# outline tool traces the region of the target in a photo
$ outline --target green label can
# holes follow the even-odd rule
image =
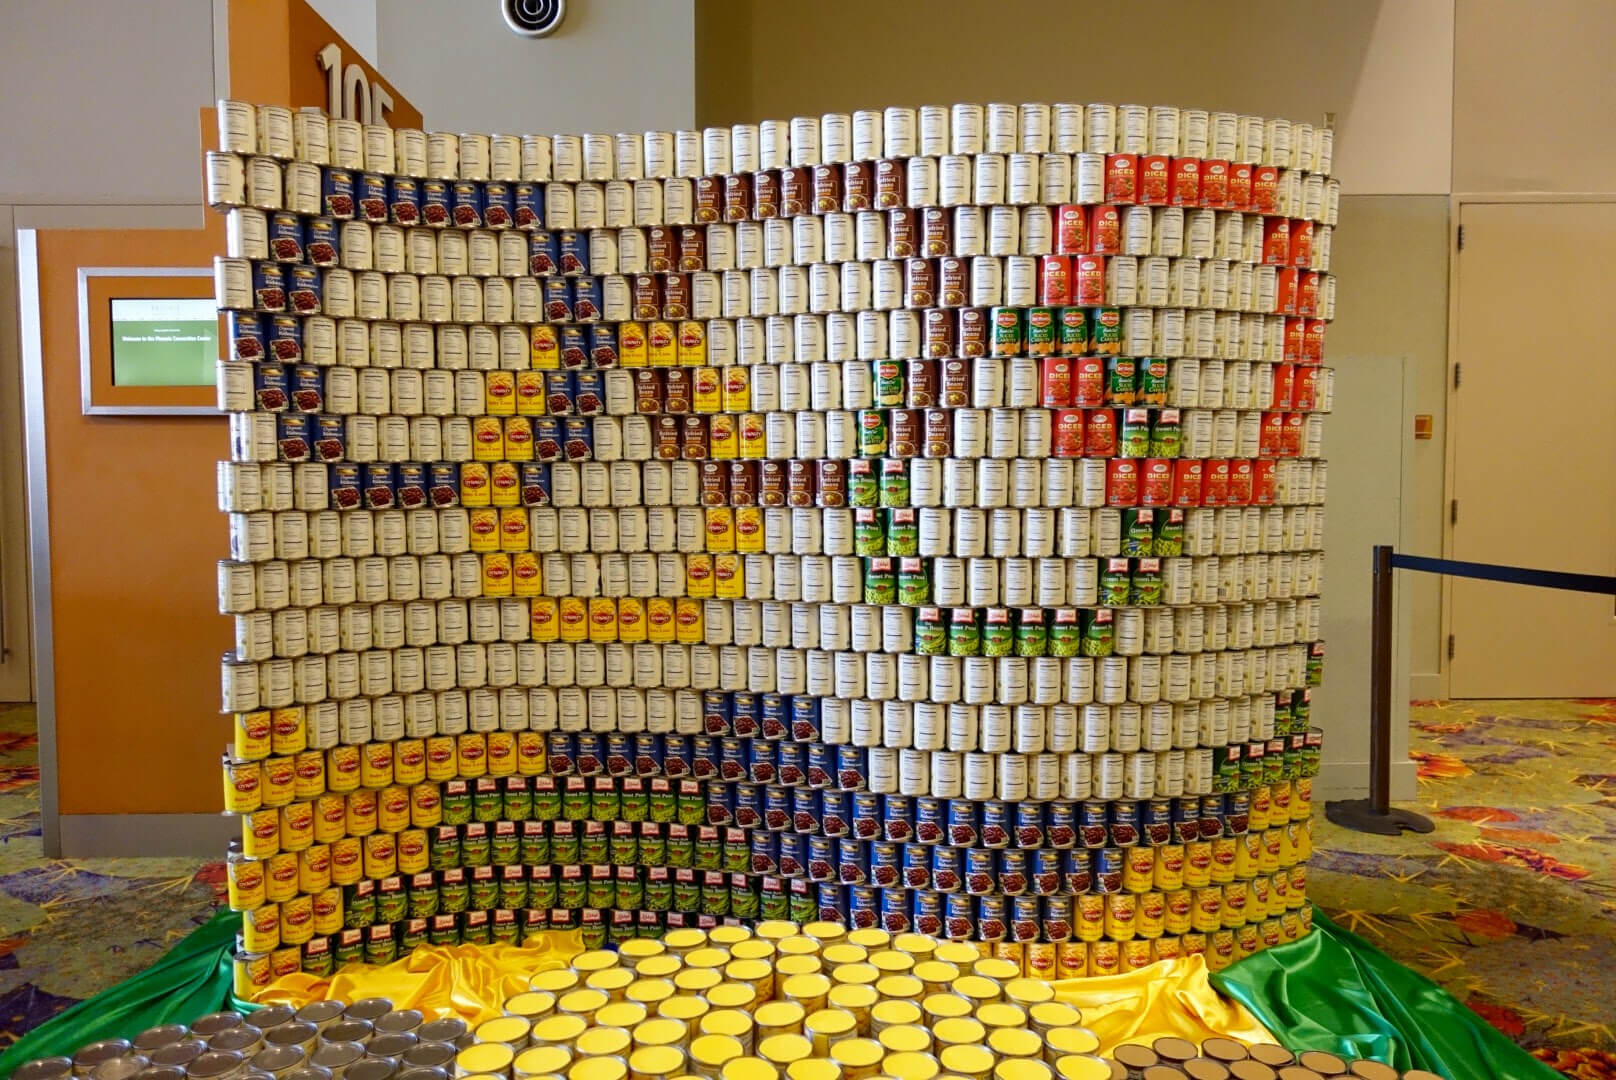
[[[1155,511],[1151,508],[1125,508],[1122,512],[1122,527],[1121,554],[1130,557],[1150,556],[1154,552],[1155,530]]]
[[[532,787],[533,818],[542,821],[553,821],[560,818],[561,800],[554,777],[535,777]]]
[[[1087,310],[1080,307],[1064,307],[1059,310],[1058,353],[1065,356],[1076,356],[1088,352],[1089,334],[1089,322]]]
[[[1129,558],[1111,558],[1106,560],[1101,572],[1098,603],[1105,608],[1127,607],[1131,586],[1131,567]]]
[[[623,779],[620,784],[619,821],[639,823],[647,820],[649,812],[649,801],[644,780],[632,777]]]
[[[660,824],[653,822],[646,822],[641,825],[637,845],[638,865],[650,867],[667,865],[667,843],[665,833]]]
[[[453,914],[468,910],[470,900],[470,886],[464,870],[458,869],[443,872],[439,880],[439,913]]]
[[[475,822],[490,823],[501,819],[504,807],[504,796],[498,779],[489,777],[477,779],[472,799],[472,817]]]
[[[915,653],[922,655],[943,655],[947,652],[948,636],[948,629],[942,609],[938,607],[923,607],[917,614],[915,625]]]
[[[648,821],[652,823],[671,823],[677,819],[677,800],[672,787],[666,779],[658,777],[650,780],[648,798]]]
[[[977,623],[975,609],[968,608],[954,608],[950,610],[948,636],[948,655],[958,657],[982,655],[981,633]]]
[[[726,875],[720,872],[708,872],[703,877],[699,893],[699,910],[702,915],[723,916],[729,914],[730,892]]]
[[[1180,454],[1182,437],[1180,415],[1177,409],[1162,409],[1154,415],[1151,423],[1148,456],[1160,458],[1177,458]]]
[[[553,867],[546,865],[533,867],[529,883],[529,903],[531,907],[546,910],[558,906],[559,896],[558,883]]]
[[[758,894],[753,888],[747,875],[743,873],[731,874],[728,900],[729,914],[742,919],[757,919],[760,909],[760,902]]]
[[[1104,657],[1112,655],[1114,647],[1114,619],[1113,612],[1110,608],[1084,609],[1083,622],[1082,655],[1092,657]]]
[[[1026,353],[1036,358],[1056,355],[1058,330],[1055,309],[1050,307],[1032,307],[1027,310],[1026,321]]]
[[[667,833],[667,866],[675,868],[691,868],[694,864],[694,849],[693,838],[687,825],[676,823],[669,826]]]
[[[914,556],[918,554],[919,538],[917,512],[911,508],[887,510],[886,553],[890,556]]]
[[[992,324],[991,355],[999,357],[1011,357],[1021,355],[1024,349],[1025,336],[1023,318],[1023,309],[1017,307],[997,306],[992,308],[990,314]]]
[[[1156,515],[1156,531],[1151,552],[1158,557],[1177,557],[1183,554],[1184,514],[1183,509],[1171,508]]]
[[[856,555],[868,557],[884,554],[886,550],[885,517],[878,509],[862,507],[855,510],[854,521],[854,551]]]
[[[765,920],[789,920],[791,916],[789,897],[783,888],[781,879],[773,877],[766,877],[761,880],[759,900],[758,918]]]
[[[1054,610],[1048,633],[1048,645],[1049,655],[1057,657],[1073,657],[1079,655],[1081,632],[1077,610],[1073,608],[1059,608]]]
[[[864,576],[864,603],[869,604],[890,604],[896,602],[896,574],[893,560],[889,557],[873,557],[865,559]]]
[[[865,459],[854,459],[848,463],[848,501],[850,506],[855,508],[874,507],[879,504],[879,484],[872,461]]]
[[[673,887],[673,903],[672,910],[681,912],[694,913],[701,908],[702,888],[695,871],[682,871],[675,875]]]
[[[885,455],[889,448],[889,428],[886,412],[879,409],[867,409],[858,411],[859,449],[860,456],[866,458],[878,458]]]
[[[577,824],[573,822],[557,822],[552,825],[551,834],[551,847],[552,861],[559,864],[571,864],[580,862],[581,844]]]
[[[1015,627],[1015,654],[1024,657],[1040,657],[1048,654],[1048,634],[1045,619],[1045,614],[1042,608],[1028,608],[1020,610]]]
[[[882,408],[892,408],[901,407],[905,404],[906,384],[906,366],[903,360],[888,359],[876,362],[874,369],[874,401],[876,406]]]
[[[916,557],[900,558],[898,574],[898,603],[910,607],[918,607],[926,603],[929,598],[930,584],[927,568],[927,560]]]
[[[987,608],[984,614],[981,633],[981,655],[988,657],[1000,657],[1012,655],[1014,641],[1014,632],[1010,609],[1004,608]]]
[[[1151,606],[1158,606],[1162,603],[1163,581],[1160,560],[1154,557],[1139,559],[1133,572],[1130,597],[1133,605],[1142,607]]]
[[[1094,310],[1090,331],[1092,352],[1101,355],[1115,355],[1120,353],[1122,337],[1122,322],[1120,309],[1113,307],[1102,307]]]
[[[1166,404],[1167,399],[1169,375],[1169,361],[1164,358],[1141,359],[1137,364],[1138,382],[1138,404],[1162,406]]]
[[[649,911],[664,912],[671,908],[673,900],[673,881],[668,867],[652,867],[648,869],[644,887],[644,908]]]
[[[586,906],[587,892],[587,882],[584,875],[584,869],[580,866],[562,866],[557,891],[557,905],[568,910],[577,910]]]
[[[902,459],[883,459],[880,465],[880,506],[884,508],[898,508],[910,506],[911,491],[910,482],[906,461]]]

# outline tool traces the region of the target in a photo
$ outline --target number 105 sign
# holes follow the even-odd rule
[[[359,64],[350,62],[344,65],[341,46],[333,41],[317,52],[317,61],[327,78],[327,111],[330,117],[357,121],[362,124],[389,124],[388,115],[396,105],[391,93],[380,81],[369,80]]]

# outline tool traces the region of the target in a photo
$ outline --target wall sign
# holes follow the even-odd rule
[[[363,124],[369,123],[388,124],[388,116],[395,104],[390,91],[378,80],[368,80],[364,70],[357,62],[344,65],[341,45],[333,40],[316,53],[316,59],[327,80],[327,113],[334,118],[355,120]]]

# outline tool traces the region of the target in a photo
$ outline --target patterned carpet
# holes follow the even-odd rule
[[[1413,805],[1438,825],[1431,835],[1384,839],[1337,829],[1317,814],[1310,893],[1335,920],[1367,937],[1396,959],[1434,979],[1524,1046],[1578,1080],[1616,1080],[1616,794],[1616,701],[1417,702],[1410,751],[1419,764],[1421,802]],[[0,1048],[64,1008],[144,969],[210,915],[223,889],[223,864],[174,859],[45,860],[40,839],[36,740],[32,707],[0,705]]]

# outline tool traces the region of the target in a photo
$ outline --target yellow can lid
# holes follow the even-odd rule
[[[566,1071],[572,1060],[572,1054],[564,1047],[551,1045],[529,1047],[516,1056],[512,1068],[515,1073],[528,1076],[561,1074]]]
[[[801,935],[797,935],[777,940],[777,950],[783,956],[791,956],[800,955],[817,956],[822,948],[818,940]]]
[[[794,975],[786,979],[781,987],[781,991],[786,998],[800,1000],[824,997],[829,991],[831,984],[830,979],[820,973]]]
[[[493,1018],[479,1025],[475,1030],[475,1038],[480,1043],[501,1043],[515,1046],[525,1044],[533,1027],[533,1021],[525,1017],[512,1015]]]
[[[1002,1058],[1030,1058],[1040,1056],[1043,1046],[1043,1040],[1035,1033],[1023,1028],[997,1028],[988,1033],[987,1046]]]
[[[726,978],[745,983],[753,983],[768,979],[773,971],[773,967],[767,960],[759,958],[747,959],[733,959],[722,969]]]
[[[773,941],[760,938],[753,938],[736,943],[730,947],[731,956],[733,961],[767,961],[776,955],[776,947]]]
[[[675,1046],[667,1045],[644,1046],[631,1054],[628,1059],[629,1071],[637,1076],[656,1077],[670,1076],[682,1069],[685,1061],[684,1051]]]
[[[1058,1055],[1090,1055],[1099,1053],[1100,1042],[1096,1034],[1085,1028],[1073,1026],[1053,1029],[1045,1033],[1044,1038],[1049,1048]]]
[[[649,1008],[675,994],[675,983],[662,978],[640,978],[629,984],[624,990],[623,996],[627,1002],[636,1002],[644,1004]]]
[[[867,963],[855,962],[853,963],[842,963],[832,967],[830,975],[833,982],[842,984],[873,985],[881,976],[881,972],[874,965]]]
[[[784,920],[765,920],[755,925],[754,932],[757,937],[773,941],[777,941],[797,935],[799,931],[797,924]]]
[[[827,921],[815,921],[802,925],[802,934],[816,940],[823,944],[843,939],[846,933],[846,928],[842,923]]]
[[[910,971],[915,965],[914,959],[908,955],[892,949],[886,949],[871,954],[868,961],[884,973],[892,974]]]
[[[862,946],[845,941],[824,945],[821,954],[826,965],[833,968],[842,964],[857,963],[866,961],[869,951]]]
[[[922,1022],[923,1014],[919,1005],[913,1000],[889,1000],[880,1000],[871,1010],[872,1023],[879,1027],[901,1024],[916,1024]]]
[[[1022,977],[1022,964],[1000,957],[984,957],[977,961],[973,969],[974,974],[1005,982]]]
[[[811,1039],[818,1036],[827,1036],[831,1037],[844,1036],[858,1027],[856,1017],[844,1010],[836,1008],[826,1008],[809,1013],[804,1019],[804,1034]]]
[[[545,991],[527,991],[512,996],[505,1001],[504,1010],[507,1015],[524,1017],[530,1020],[546,1015],[554,1009],[556,1001],[555,994]]]
[[[582,1016],[591,1016],[609,1000],[606,994],[599,990],[586,988],[569,991],[558,998],[557,1005],[558,1012]]]
[[[1040,1060],[1025,1057],[1002,1060],[994,1067],[994,1080],[1052,1080],[1052,1073],[1049,1067]]]
[[[878,1041],[866,1038],[845,1038],[830,1047],[830,1059],[846,1069],[866,1069],[874,1066],[881,1061],[885,1052]]]
[[[805,1058],[792,1063],[786,1069],[788,1080],[841,1080],[842,1070],[838,1064],[830,1060],[822,1058]]]
[[[580,1034],[574,1044],[578,1054],[589,1056],[612,1056],[625,1054],[630,1049],[631,1037],[629,1031],[619,1027],[593,1026]]]
[[[970,1016],[972,1004],[958,993],[933,993],[922,1000],[921,1007],[934,1021],[945,1018]]]
[[[657,1008],[657,1016],[688,1023],[693,1022],[708,1011],[710,1007],[703,997],[692,994],[681,994],[663,1001]]]
[[[877,927],[866,927],[849,931],[847,935],[847,942],[861,946],[868,950],[884,949],[890,945],[892,938],[888,932]]]
[[[754,1013],[754,1018],[758,1026],[765,1029],[789,1029],[800,1030],[805,1014],[802,1005],[796,1002],[784,1001],[769,1001],[758,1006]]]
[[[633,938],[621,943],[618,948],[618,953],[623,963],[636,967],[639,961],[665,953],[667,946],[661,941],[650,938]]]
[[[569,969],[555,969],[534,974],[529,980],[529,988],[538,991],[547,991],[558,995],[572,989],[580,984],[581,976],[576,972]]]
[[[665,946],[671,951],[678,953],[686,952],[700,947],[707,942],[707,932],[698,928],[676,928],[667,932],[662,939]]]
[[[1026,1012],[1019,1006],[1006,1002],[991,1002],[980,1006],[976,1011],[976,1018],[988,1029],[1025,1027],[1027,1020]]]
[[[922,959],[931,956],[940,943],[936,939],[924,934],[914,933],[904,933],[896,936],[892,944],[893,948],[916,958],[917,962]]]
[[[932,1035],[925,1029],[916,1025],[894,1025],[883,1028],[878,1037],[878,1041],[889,1054],[906,1053],[929,1052],[933,1044]]]
[[[978,960],[982,959],[982,954],[975,946],[962,942],[942,942],[933,952],[933,959],[954,964],[960,967],[962,971],[969,972]]]
[[[799,1034],[786,1033],[768,1037],[761,1042],[758,1047],[759,1056],[770,1062],[778,1068],[783,1068],[796,1061],[809,1057],[814,1049],[810,1040]]]
[[[781,956],[775,963],[775,969],[780,979],[787,979],[794,975],[813,974],[821,971],[823,967],[822,959],[816,954],[790,954]]]
[[[875,987],[880,997],[889,998],[919,999],[925,994],[925,985],[920,979],[908,974],[891,974],[878,980]]]
[[[778,1080],[779,1074],[775,1066],[761,1058],[748,1056],[731,1059],[723,1067],[720,1074],[722,1080]]]
[[[627,1073],[627,1065],[623,1059],[615,1057],[594,1057],[577,1060],[567,1072],[568,1080],[624,1080]]]
[[[1097,1057],[1073,1054],[1063,1056],[1056,1061],[1056,1070],[1062,1080],[1109,1080],[1112,1074],[1111,1065]]]
[[[986,1035],[986,1028],[978,1021],[969,1017],[955,1017],[938,1021],[932,1028],[935,1042],[941,1047],[957,1045],[978,1045],[984,1042]]]
[[[885,1074],[900,1080],[933,1080],[940,1072],[938,1060],[928,1052],[900,1052],[887,1054],[882,1063],[882,1069]]]
[[[940,986],[946,986],[965,972],[956,964],[941,960],[934,959],[919,962],[913,967],[911,974],[929,984]]]
[[[716,1008],[702,1016],[698,1023],[698,1031],[704,1035],[725,1035],[741,1040],[746,1039],[754,1029],[753,1015],[738,1008]]]
[[[647,1018],[648,1011],[645,1005],[631,1001],[611,1002],[597,1012],[594,1019],[596,1024],[605,1027],[616,1027],[626,1029],[632,1029]]]
[[[1037,1004],[1054,1002],[1054,990],[1046,980],[1031,978],[1016,978],[1007,982],[1004,988],[1007,999],[1023,1006],[1032,1006]]]
[[[719,969],[707,967],[686,967],[673,977],[673,984],[678,990],[689,993],[699,993],[704,994],[722,982],[722,975]]]
[[[1000,983],[982,975],[964,975],[953,981],[952,988],[954,993],[977,1003],[995,1001],[1001,996],[1002,990]]]
[[[688,968],[701,968],[720,969],[730,961],[728,949],[715,947],[705,947],[692,950],[684,955],[684,962]]]
[[[609,997],[620,995],[625,988],[636,981],[636,971],[626,967],[615,967],[597,971],[589,975],[586,981],[586,987],[601,991]]]
[[[511,1048],[503,1043],[493,1042],[483,1042],[463,1049],[457,1055],[455,1061],[456,1072],[461,1075],[472,1073],[503,1072],[509,1068],[515,1056]]]
[[[867,984],[843,984],[832,987],[827,996],[828,1005],[858,1014],[870,1009],[879,999],[880,995],[875,987]]]
[[[662,1046],[671,1046],[682,1042],[688,1033],[688,1025],[681,1020],[664,1017],[646,1019],[633,1027],[632,1033],[634,1044],[641,1047]]]
[[[639,977],[649,979],[669,979],[683,969],[684,963],[679,957],[666,953],[640,959],[635,966],[635,972]]]
[[[698,1067],[709,1070],[717,1069],[724,1063],[743,1054],[744,1050],[741,1043],[733,1037],[725,1035],[704,1035],[693,1040],[689,1051],[692,1060]]]
[[[612,950],[598,949],[585,951],[572,959],[571,965],[574,970],[584,975],[619,965],[619,958],[618,953]]]
[[[993,1068],[996,1059],[992,1052],[978,1044],[959,1044],[946,1047],[941,1051],[940,1060],[942,1067],[950,1071],[970,1076],[984,1076]]]
[[[743,983],[726,981],[718,984],[707,991],[707,999],[711,1008],[723,1010],[743,1009],[749,1007],[756,1001],[757,991],[755,987]]]
[[[569,1014],[548,1016],[534,1023],[532,1029],[532,1039],[536,1042],[542,1043],[570,1045],[587,1027],[588,1023],[583,1017]]]
[[[726,948],[740,941],[747,940],[753,936],[751,932],[744,927],[724,925],[712,928],[708,932],[708,940],[712,945]]]
[[[1036,1028],[1047,1030],[1074,1026],[1081,1023],[1081,1014],[1076,1008],[1064,1002],[1056,1001],[1041,1001],[1028,1007],[1029,1022]]]

